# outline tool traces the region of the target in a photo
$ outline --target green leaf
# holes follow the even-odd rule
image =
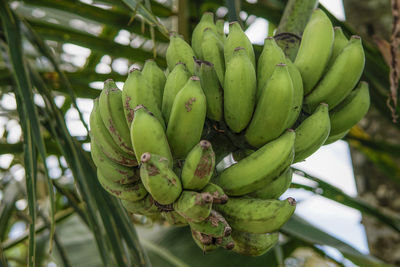
[[[310,224],[300,217],[294,214],[289,221],[283,226],[282,231],[287,234],[294,236],[300,239],[310,243],[329,246],[335,248],[343,254],[343,256],[347,258],[352,261],[352,262],[361,266],[388,266],[372,256],[363,254],[354,248],[347,244],[326,233],[314,226]]]
[[[295,171],[295,174],[299,175],[305,178],[316,182],[316,186],[309,186],[293,183],[294,187],[301,188],[305,189],[314,193],[325,197],[342,204],[352,208],[356,209],[362,213],[374,217],[392,228],[396,231],[400,233],[400,217],[397,218],[393,216],[384,213],[376,208],[361,200],[352,197],[343,192],[342,190],[307,173],[301,170],[295,168],[291,168]]]
[[[27,192],[29,200],[29,210],[32,221],[30,222],[31,235],[29,251],[29,258],[28,262],[30,267],[34,265],[35,249],[35,240],[34,231],[36,216],[36,198],[35,194],[36,188],[36,178],[37,160],[36,149],[37,149],[44,164],[47,184],[50,198],[50,213],[51,219],[50,242],[50,251],[52,246],[52,236],[54,232],[54,215],[55,211],[54,200],[54,195],[51,181],[48,175],[48,171],[46,163],[46,153],[43,139],[41,135],[37,112],[33,100],[33,96],[31,84],[25,68],[24,56],[22,50],[22,39],[20,29],[20,22],[5,2],[1,2],[0,7],[0,14],[8,45],[9,61],[9,67],[12,71],[17,89],[15,93],[20,120],[21,119],[24,138],[24,156],[26,175]]]

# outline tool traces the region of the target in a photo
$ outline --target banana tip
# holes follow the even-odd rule
[[[141,158],[141,162],[144,163],[148,162],[151,158],[151,154],[147,152],[146,152],[142,154]]]
[[[207,192],[203,193],[201,195],[202,200],[206,203],[211,203],[213,200],[213,198],[211,194]]]
[[[205,140],[201,140],[200,143],[201,148],[206,149],[210,148],[211,147],[211,143],[209,141]]]
[[[136,71],[140,71],[140,69],[136,67],[132,67],[129,71],[129,75],[130,74]]]
[[[290,128],[291,129],[286,130],[289,132],[295,132],[295,130]]]
[[[322,105],[328,107],[328,104],[323,102],[319,104],[321,104]]]
[[[190,80],[196,81],[200,81],[200,78],[197,76],[192,76],[191,75]]]
[[[235,243],[233,241],[229,242],[227,245],[226,243],[225,249],[230,250],[231,250],[235,247]]]
[[[287,200],[291,206],[295,206],[297,203],[295,199],[291,197],[288,197]]]
[[[232,228],[230,226],[226,226],[224,230],[224,235],[225,237],[230,236],[232,232]]]
[[[280,63],[275,66],[283,67],[287,65],[284,63]]]
[[[361,37],[357,35],[353,35],[352,34],[351,39],[361,39]]]
[[[244,48],[242,47],[236,47],[234,50],[235,52],[240,50],[244,50]]]

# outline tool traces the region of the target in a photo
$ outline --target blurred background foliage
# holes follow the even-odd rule
[[[139,66],[148,58],[155,58],[158,64],[165,66],[165,53],[168,43],[168,31],[176,30],[190,41],[190,33],[205,10],[215,12],[217,17],[230,21],[239,19],[245,28],[250,27],[258,17],[269,21],[268,32],[272,32],[279,22],[286,4],[284,0],[255,0],[249,1],[225,0],[143,0],[32,0],[10,1],[2,0],[0,4],[0,115],[0,160],[0,266],[146,266],[306,266],[342,266],[351,263],[360,266],[400,265],[400,123],[393,123],[393,113],[387,103],[390,92],[390,66],[398,71],[398,67],[393,65],[393,55],[390,48],[398,36],[392,36],[393,11],[389,0],[344,0],[346,22],[340,21],[330,14],[334,26],[341,26],[347,35],[357,34],[363,36],[366,53],[366,67],[363,79],[370,83],[373,106],[368,115],[346,138],[350,145],[359,197],[354,198],[330,184],[303,172],[297,172],[314,185],[293,184],[293,188],[308,191],[362,212],[371,255],[366,255],[340,240],[308,223],[296,215],[282,229],[279,245],[262,257],[250,258],[219,250],[205,257],[191,239],[188,229],[168,227],[152,223],[151,218],[133,217],[126,213],[118,201],[105,193],[97,181],[95,169],[89,154],[87,126],[91,100],[99,95],[103,80],[110,78],[123,83],[130,65],[135,64]],[[342,256],[340,260],[326,253],[327,246],[338,250]],[[75,128],[87,129],[76,133]],[[262,48],[256,45],[256,52]]]

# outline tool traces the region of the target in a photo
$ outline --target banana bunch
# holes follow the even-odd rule
[[[215,23],[213,13],[205,13],[192,33],[191,45],[176,33],[170,33],[170,42],[166,52],[167,70],[160,68],[154,60],[147,60],[142,69],[132,68],[121,91],[111,79],[106,81],[99,98],[95,100],[90,118],[91,154],[97,169],[97,180],[107,192],[120,199],[122,204],[130,213],[147,217],[170,225],[190,227],[194,242],[206,253],[221,247],[244,255],[257,256],[264,254],[278,242],[278,231],[295,211],[296,201],[292,198],[278,199],[291,185],[292,175],[291,164],[304,160],[322,146],[342,138],[367,112],[370,104],[368,86],[365,82],[358,82],[363,70],[365,60],[361,40],[358,36],[352,36],[349,41],[340,28],[334,27],[323,11],[316,9],[305,29],[296,58],[292,63],[272,37],[267,37],[260,56],[256,57],[251,43],[238,22],[229,23],[229,35],[224,34],[224,21],[219,20]],[[238,149],[231,151],[236,163],[217,172],[215,167],[222,151],[227,152],[214,136],[226,136]]]

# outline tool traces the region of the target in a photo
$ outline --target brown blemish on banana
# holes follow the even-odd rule
[[[193,104],[196,100],[196,98],[194,97],[192,98],[191,98],[186,102],[185,103],[185,108],[187,112],[190,112],[192,110],[192,106]]]
[[[147,166],[148,175],[150,176],[154,176],[159,174],[160,173],[159,169],[155,166],[151,164],[148,165],[150,166]]]
[[[200,159],[199,163],[196,168],[194,175],[201,179],[207,176],[213,171],[212,168],[212,155],[211,157],[206,154],[207,155],[202,155],[201,159]]]
[[[128,112],[127,115],[127,119],[130,124],[133,120],[134,116],[134,111],[130,106],[131,97],[127,95],[125,103],[125,108]]]

